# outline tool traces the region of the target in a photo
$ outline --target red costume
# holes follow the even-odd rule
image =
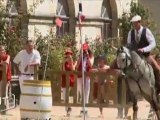
[[[7,72],[6,70],[7,76],[7,81],[10,81],[11,79],[11,65],[10,61],[8,65],[7,63]],[[1,63],[2,62],[5,61],[9,58],[7,57],[11,57],[9,55],[5,54],[0,58]],[[0,82],[2,79],[2,71],[0,71]],[[1,64],[0,66],[2,66]]]
[[[72,70],[73,66],[73,62],[72,64],[73,61],[65,61],[64,65],[63,66],[63,71],[72,71],[73,69]],[[66,74],[62,74],[62,80],[61,87],[64,88],[66,87],[66,82],[67,78]],[[75,75],[71,74],[70,73],[69,78],[70,84],[69,82],[70,87],[73,87],[74,83],[74,76]],[[72,55],[73,53],[71,49],[72,48],[67,48],[65,51],[65,55]]]
[[[64,71],[72,71],[72,63],[68,61],[67,60],[64,64]],[[65,88],[66,86],[66,74],[62,74],[62,85],[61,83],[62,88]],[[75,75],[71,74],[69,76],[70,83],[70,87],[73,87],[74,83],[74,76]]]
[[[89,61],[92,57],[92,56],[88,54],[86,64],[86,72],[89,72],[92,68],[93,67],[88,64],[88,59]],[[81,72],[81,73],[78,74],[78,77],[81,78],[82,76],[82,60],[80,60],[80,63],[77,69],[77,70]],[[88,52],[89,47],[87,43],[84,43],[82,46],[83,51],[87,50]],[[81,59],[81,58],[80,57],[80,59]]]
[[[81,71],[81,73],[78,74],[79,79],[81,77],[82,77],[82,61],[81,61],[77,69],[80,73]],[[86,64],[86,72],[89,72],[90,71],[92,67],[87,64],[88,62]]]

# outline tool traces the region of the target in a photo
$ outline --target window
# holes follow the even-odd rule
[[[56,14],[59,15],[64,16],[68,16],[67,12],[68,14],[68,6],[66,5],[68,5],[66,0],[58,0]]]
[[[109,13],[111,11],[110,8],[109,1],[104,1],[101,8],[101,18],[104,19],[111,19]],[[102,34],[104,39],[106,39],[110,37],[111,37],[111,23],[109,22],[104,21],[102,28]]]
[[[111,37],[111,24],[109,23],[104,23],[103,31],[104,33],[103,32],[104,37],[103,35],[104,39],[110,38],[108,37]]]
[[[108,13],[106,7],[102,5],[101,12],[101,17],[104,18],[109,18]]]
[[[8,17],[9,21],[8,25],[10,26],[14,26],[16,23],[16,18],[12,18],[12,16],[18,16],[18,14],[15,3],[14,1],[8,1],[7,5],[6,10],[8,13],[9,15],[9,19]]]
[[[58,36],[63,36],[64,34],[69,32],[69,25],[68,18],[69,12],[67,0],[58,0],[56,14],[59,18],[60,17],[63,22],[61,27],[57,27],[56,30],[57,37]]]
[[[61,27],[57,27],[56,30],[56,35],[58,36],[62,36],[67,33],[69,32],[69,26],[68,21],[63,21],[62,26]]]

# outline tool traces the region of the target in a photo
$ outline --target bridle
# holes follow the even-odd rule
[[[122,70],[125,75],[127,70],[127,69],[129,66],[128,65],[128,61],[131,61],[131,65],[133,65],[131,58],[129,55],[127,55],[126,51],[122,50],[124,49],[119,49],[117,53],[117,57],[120,53],[124,53],[125,55],[125,66]],[[141,61],[138,63],[139,64],[133,67],[133,71],[137,71],[138,72],[143,61],[141,58]],[[143,73],[139,73],[141,74],[140,77],[136,80],[140,81],[138,80],[140,79],[145,75]]]
[[[125,60],[124,58],[125,62],[125,66],[123,70],[125,70],[127,68],[128,64],[128,60],[132,61],[131,60],[131,59],[123,49],[122,48],[118,50],[117,55],[117,57],[120,53],[124,53],[125,55]]]

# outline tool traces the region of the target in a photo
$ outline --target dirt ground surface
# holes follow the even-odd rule
[[[70,115],[70,117],[66,117],[65,107],[53,106],[51,116],[51,120],[84,120],[84,116],[80,116],[80,111],[83,109],[80,107],[72,107],[72,111]],[[117,109],[115,108],[104,108],[103,110],[104,116],[102,117],[101,118],[99,110],[98,108],[94,108],[90,107],[88,108],[87,109],[88,113],[86,118],[85,120],[127,120],[125,119],[118,119],[117,116]],[[149,113],[150,109],[150,105],[145,101],[143,100],[138,102],[139,109],[138,114],[138,120],[147,120]],[[19,105],[15,108],[7,111],[6,115],[0,115],[0,120],[21,120],[20,115]],[[126,119],[131,120],[132,118],[132,108],[129,109],[128,118]]]

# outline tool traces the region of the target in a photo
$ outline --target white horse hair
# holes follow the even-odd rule
[[[160,106],[157,100],[157,97],[155,91],[155,79],[153,70],[150,64],[148,64],[146,60],[140,57],[138,53],[137,55],[137,52],[129,50],[129,49],[123,46],[119,48],[117,52],[117,64],[118,66],[125,74],[126,79],[126,83],[129,89],[133,96],[133,108],[134,112],[133,114],[133,118],[136,119],[137,115],[138,108],[137,103],[137,96],[142,95],[151,105],[155,111],[157,116],[158,120],[160,120],[159,110]]]

